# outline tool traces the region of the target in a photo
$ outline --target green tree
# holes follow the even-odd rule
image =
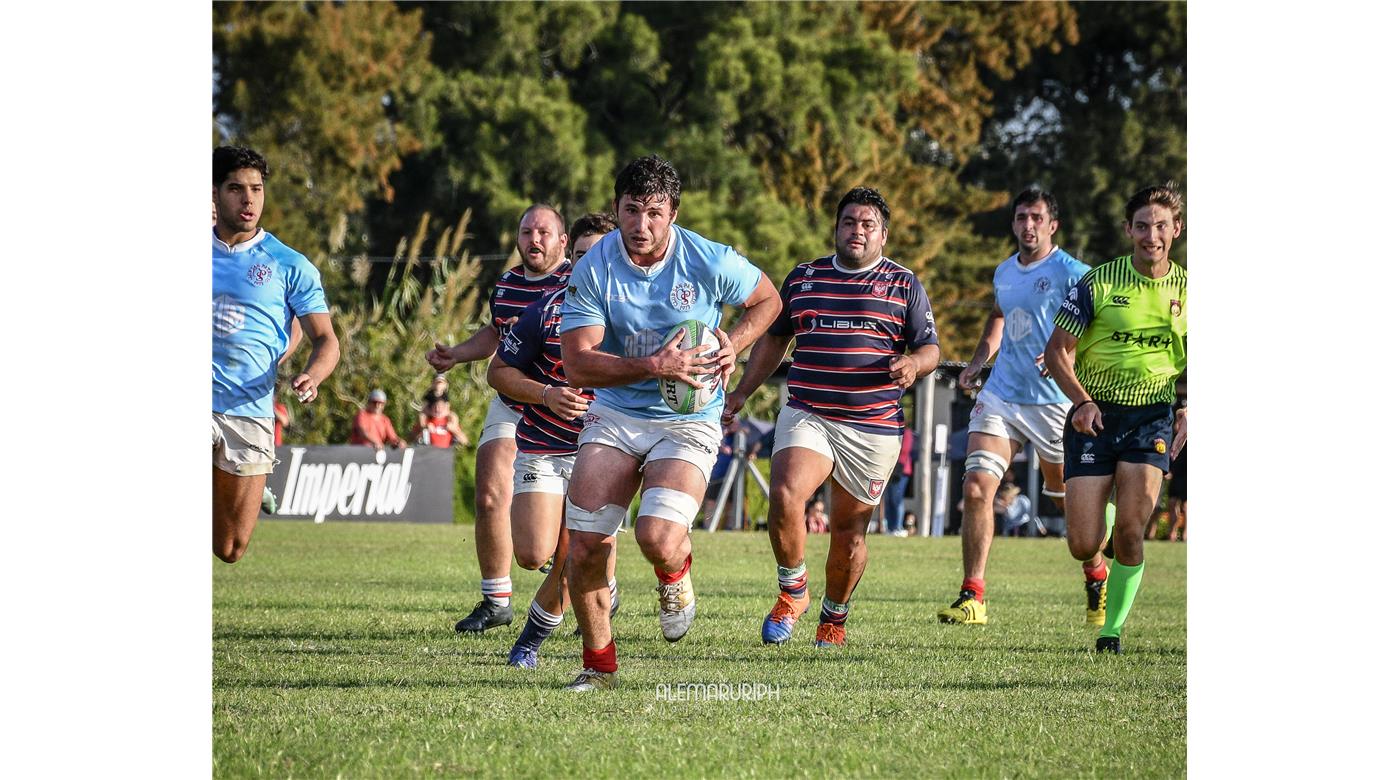
[[[293,246],[312,256],[328,248],[317,242],[331,235],[354,249],[364,246],[361,216],[368,198],[392,200],[395,194],[389,178],[404,159],[432,142],[436,120],[418,98],[434,82],[435,72],[428,60],[430,39],[422,33],[418,13],[405,13],[389,3],[220,3],[214,5],[214,123],[217,140],[253,146],[269,158],[273,176],[264,222]]]
[[[988,188],[1014,192],[1032,182],[1054,191],[1061,205],[1060,245],[1092,265],[1127,252],[1130,247],[1122,232],[1123,208],[1130,194],[1144,186],[1173,179],[1186,188],[1186,3],[1152,3],[1077,3],[1079,39],[1075,45],[1037,53],[1028,66],[1006,79],[993,81],[996,110],[982,137],[982,153],[968,169],[966,179]],[[1006,236],[1009,217],[1004,208],[978,221],[986,234]],[[1185,233],[1173,247],[1173,258],[1184,263],[1187,255]]]

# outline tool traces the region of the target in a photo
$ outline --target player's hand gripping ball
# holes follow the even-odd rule
[[[664,402],[674,411],[681,414],[695,413],[706,406],[718,391],[719,374],[715,373],[703,374],[693,374],[692,378],[704,385],[699,389],[681,381],[663,378],[659,380],[660,393]],[[679,323],[667,333],[662,343],[669,343],[680,331],[683,335],[676,348],[688,350],[701,345],[713,348],[701,355],[708,356],[720,347],[720,343],[713,330],[700,321],[691,319]]]

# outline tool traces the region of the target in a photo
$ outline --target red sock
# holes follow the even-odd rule
[[[659,581],[663,584],[671,584],[680,581],[689,572],[691,564],[691,557],[689,554],[683,566],[678,572],[672,573],[668,573],[658,568],[654,567],[655,573]]]
[[[976,600],[980,602],[985,601],[984,596],[985,580],[981,578],[965,578],[961,587],[962,590],[967,590],[972,591]]]
[[[591,650],[584,646],[582,655],[584,667],[600,672],[609,673],[617,672],[617,666],[615,640],[611,640],[604,648],[597,650]]]
[[[1108,568],[1102,559],[1096,568],[1090,564],[1086,562],[1082,566],[1086,581],[1098,581],[1105,580],[1108,575]]]

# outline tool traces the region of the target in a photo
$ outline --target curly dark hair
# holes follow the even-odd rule
[[[655,154],[651,154],[631,161],[619,174],[615,183],[615,203],[619,202],[624,194],[642,200],[658,195],[666,195],[669,199],[673,210],[678,210],[681,199],[681,183],[679,175],[671,163]]]
[[[842,212],[846,206],[851,204],[866,205],[873,207],[880,213],[883,227],[888,227],[890,216],[890,210],[882,195],[876,189],[864,187],[857,187],[850,190],[839,202],[835,211],[835,217],[838,227]]]
[[[1030,187],[1018,194],[1012,203],[1013,213],[1017,207],[1033,205],[1037,202],[1044,202],[1049,216],[1050,220],[1058,220],[1058,202],[1052,193],[1036,187]]]
[[[1169,210],[1174,220],[1178,222],[1182,221],[1183,198],[1179,190],[1179,185],[1173,180],[1168,180],[1166,183],[1147,187],[1138,191],[1128,200],[1125,210],[1125,221],[1131,224],[1134,214],[1140,209],[1149,205],[1160,205]]]
[[[270,176],[270,172],[267,161],[262,155],[250,148],[231,146],[220,146],[213,151],[213,184],[217,186],[222,184],[231,173],[240,169],[249,168],[259,171],[265,181]]]
[[[580,238],[592,235],[604,235],[617,228],[617,224],[612,215],[600,212],[592,212],[577,219],[569,230],[570,242],[570,248]]]

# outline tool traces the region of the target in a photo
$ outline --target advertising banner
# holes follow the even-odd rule
[[[281,519],[342,520],[449,523],[453,521],[454,471],[454,450],[427,446],[377,451],[371,447],[342,445],[338,446],[277,446],[278,463],[266,484],[277,497],[277,511],[272,517]]]

